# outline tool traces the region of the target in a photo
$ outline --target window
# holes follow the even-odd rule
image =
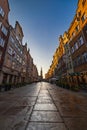
[[[77,65],[77,60],[76,58],[73,62],[75,68]]]
[[[10,41],[13,43],[15,43],[15,41],[13,37],[11,35],[10,37]]]
[[[0,53],[0,59],[1,61],[2,54],[1,50]]]
[[[12,51],[12,56],[15,60],[17,56],[16,57],[16,52],[14,51]]]
[[[0,22],[0,29],[2,25],[2,22]]]
[[[73,32],[72,34],[73,38],[75,36],[75,32]]]
[[[11,67],[11,65],[12,59],[9,57],[7,57],[6,60],[6,66]]]
[[[8,52],[11,56],[13,54],[13,50],[9,45]]]
[[[19,61],[19,55],[17,55],[17,61]]]
[[[87,0],[82,0],[82,5],[84,6],[86,1]]]
[[[84,22],[86,18],[86,14],[84,13],[81,18],[83,24],[83,22]]]
[[[21,41],[19,39],[19,44],[21,44]]]
[[[67,50],[67,55],[69,55],[69,50]]]
[[[3,18],[4,16],[4,12],[1,6],[0,7],[0,14]]]
[[[18,51],[20,52],[20,47],[18,47]]]
[[[79,26],[80,25],[76,26],[75,30],[76,30],[77,33],[79,30]]]
[[[84,27],[85,32],[87,35],[87,23]]]
[[[7,30],[3,25],[2,28],[3,29],[1,29],[3,33],[7,36],[8,31]]]
[[[66,67],[67,65],[67,69],[69,69],[68,64],[67,62]]]
[[[70,41],[72,41],[72,38],[74,37],[70,37]]]
[[[2,40],[4,39],[0,37],[0,46],[4,47],[5,41],[6,40]]]
[[[82,64],[81,63],[81,57],[79,56],[78,55],[77,60],[78,65]]]
[[[78,40],[78,42],[79,46],[83,45],[84,41],[83,42],[83,37],[81,35]]]
[[[23,61],[23,65],[25,65],[25,61]]]
[[[21,55],[23,53],[21,50]]]
[[[17,43],[15,43],[15,47],[18,48]]]
[[[78,48],[78,46],[77,41],[74,45],[74,50],[77,50]]]
[[[17,37],[16,35],[16,39],[19,41],[18,35]]]
[[[21,44],[22,44],[20,39],[17,35],[16,38],[20,45]]]
[[[22,63],[22,58],[21,59],[20,57],[19,62]]]
[[[71,53],[74,53],[74,47],[71,48]]]
[[[82,54],[82,61],[83,63],[87,62],[87,52],[86,52]]]
[[[16,52],[14,51],[12,51],[12,57],[15,58],[16,58]]]
[[[68,64],[68,69],[71,69],[72,67],[72,65],[70,61]]]

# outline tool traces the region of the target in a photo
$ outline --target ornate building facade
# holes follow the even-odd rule
[[[8,20],[8,16],[10,9],[9,10],[9,5],[8,0],[0,0],[0,85],[3,84],[11,84],[26,83],[24,82],[29,83],[35,81],[38,79],[38,73],[36,65],[33,63],[33,59],[28,48],[27,49],[27,44],[23,45],[23,40],[24,34],[21,26],[17,20],[14,27],[13,27],[9,24]]]

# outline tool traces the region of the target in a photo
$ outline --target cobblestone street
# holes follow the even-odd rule
[[[0,130],[87,130],[87,94],[77,93],[66,90],[55,85],[54,85],[47,83],[42,82],[38,83],[34,83],[30,85],[23,87],[11,90],[12,91],[4,92],[0,93]]]

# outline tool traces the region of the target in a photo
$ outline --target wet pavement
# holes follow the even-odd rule
[[[4,92],[0,93],[0,130],[87,130],[87,94],[79,93],[72,92],[68,90],[66,90],[55,85],[54,85],[47,83],[41,82],[39,83],[34,83],[30,85],[12,90],[7,92]]]

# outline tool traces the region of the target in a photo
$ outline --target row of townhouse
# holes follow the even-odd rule
[[[57,77],[58,79],[62,78],[63,79],[64,77],[66,81],[68,78],[68,81],[73,83],[76,84],[87,83],[87,0],[78,0],[77,9],[76,8],[76,13],[72,22],[71,23],[69,28],[67,32],[66,30],[63,35],[60,35],[59,40],[59,45],[56,50],[55,52],[55,56],[53,56],[52,64],[51,65],[48,71],[45,76],[46,78]],[[56,65],[53,64],[57,63],[56,64]]]
[[[9,23],[8,18],[9,10],[10,12],[9,4],[8,0],[0,0],[0,84],[7,83],[21,83],[25,82],[29,83],[30,82],[37,81],[38,77],[38,73],[37,68],[34,64],[33,61],[33,59],[30,54],[30,51],[27,46],[27,44],[26,42],[24,46],[23,43],[23,38],[24,36],[22,28],[18,21],[16,21],[15,26],[16,27],[12,27]]]

